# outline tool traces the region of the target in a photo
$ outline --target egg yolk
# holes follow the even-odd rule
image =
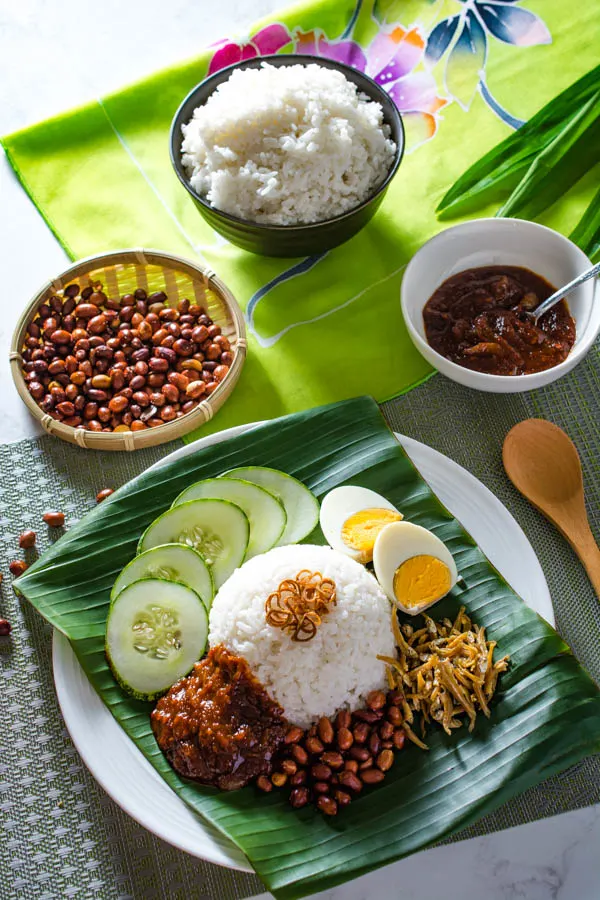
[[[438,558],[428,555],[419,555],[408,559],[398,567],[395,573],[393,583],[394,593],[399,603],[406,607],[415,607],[432,603],[442,598],[452,588],[452,580],[449,568]]]
[[[372,560],[375,541],[381,530],[390,523],[402,520],[403,516],[395,510],[380,508],[371,508],[358,511],[353,514],[344,522],[341,532],[341,538],[346,545],[354,550],[359,551],[361,555],[361,561],[365,563]]]

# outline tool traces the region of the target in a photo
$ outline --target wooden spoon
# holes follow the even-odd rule
[[[518,490],[541,512],[554,524],[571,545],[583,564],[597,595],[600,600],[600,550],[591,532],[585,507],[581,464],[575,445],[562,429],[548,421],[541,419],[528,419],[514,426],[506,436],[503,447],[503,462],[507,475]]]

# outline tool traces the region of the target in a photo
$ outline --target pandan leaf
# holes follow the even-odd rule
[[[534,218],[554,203],[597,163],[600,144],[600,90],[582,106],[578,112],[549,144],[536,157],[527,171],[506,202],[496,214],[501,217],[519,216],[525,218]]]
[[[600,188],[599,188],[579,223],[571,234],[570,239],[578,245],[588,256],[594,262],[600,261]]]
[[[493,200],[508,196],[535,159],[577,115],[579,111],[600,88],[600,65],[549,102],[523,126],[489,151],[469,168],[446,193],[436,209],[441,218],[449,218],[471,211]]]

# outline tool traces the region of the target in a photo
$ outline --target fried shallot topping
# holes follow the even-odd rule
[[[267,624],[287,632],[295,642],[306,642],[314,638],[325,614],[329,613],[331,606],[337,605],[335,582],[329,578],[324,578],[320,572],[313,573],[308,570],[302,570],[293,578],[283,580],[276,591],[270,594],[265,603],[265,613]]]
[[[410,728],[414,721],[414,712],[422,713],[421,732],[424,737],[426,723],[433,720],[441,724],[447,734],[464,724],[459,717],[466,715],[469,721],[469,731],[473,731],[477,712],[482,711],[486,717],[490,717],[489,703],[495,691],[499,674],[507,670],[509,657],[505,656],[493,663],[493,655],[496,642],[486,640],[485,629],[472,624],[463,606],[453,623],[448,618],[439,623],[424,614],[425,626],[416,630],[409,624],[399,625],[396,610],[392,615],[392,627],[398,650],[398,658],[379,656],[388,666],[388,680],[390,688],[403,692],[404,698],[402,705],[404,720],[403,724],[407,737],[423,749],[429,749]]]

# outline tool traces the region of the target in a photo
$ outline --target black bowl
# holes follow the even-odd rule
[[[326,251],[350,239],[364,227],[380,206],[386,191],[399,166],[404,152],[404,132],[401,117],[394,103],[385,90],[370,78],[352,67],[326,58],[308,55],[288,54],[253,58],[228,67],[207,78],[192,90],[179,107],[172,122],[170,134],[170,157],[177,176],[193,199],[199,211],[212,228],[234,244],[248,251],[267,256],[285,257],[308,256]],[[195,109],[205,103],[213,91],[230,77],[233,69],[258,67],[265,61],[274,66],[316,63],[322,66],[340,71],[372,100],[378,102],[383,108],[384,122],[389,125],[392,139],[397,147],[393,164],[385,179],[368,199],[349,211],[333,218],[310,224],[282,226],[252,222],[224,212],[212,206],[193,189],[181,161],[182,125],[190,121]]]

